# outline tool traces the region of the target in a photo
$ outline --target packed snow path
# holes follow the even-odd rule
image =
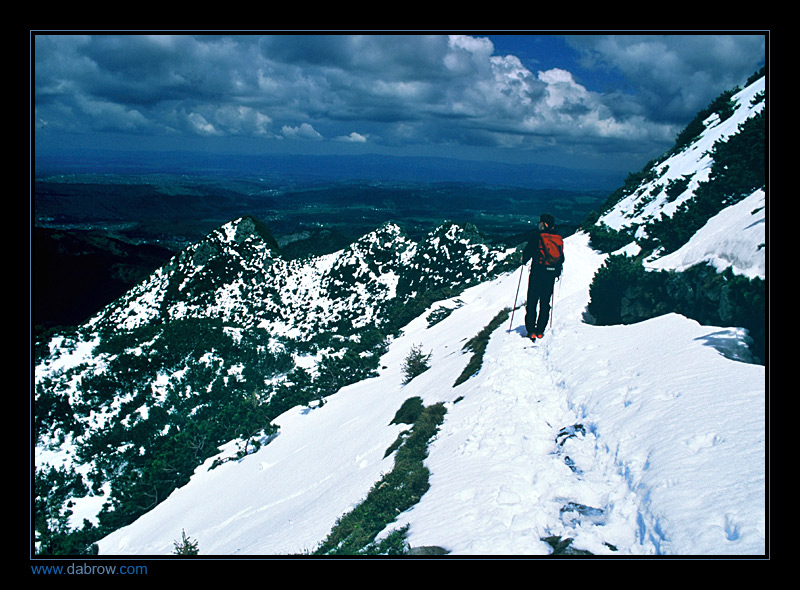
[[[412,546],[435,545],[447,537],[452,554],[487,555],[547,555],[554,549],[543,538],[577,539],[574,543],[594,554],[615,554],[622,546],[627,553],[654,554],[652,543],[637,542],[637,499],[608,453],[597,447],[595,436],[568,405],[563,383],[556,383],[546,362],[547,339],[532,343],[523,336],[522,311],[514,317],[515,327],[509,334],[505,325],[494,333],[481,372],[470,385],[471,393],[452,407],[430,453],[431,489],[420,504],[410,512]],[[436,458],[446,458],[440,465]]]

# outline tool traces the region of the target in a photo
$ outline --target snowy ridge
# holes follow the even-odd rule
[[[751,278],[766,279],[766,231],[766,197],[763,190],[758,190],[747,198],[727,208],[709,220],[706,225],[693,235],[688,243],[676,251],[661,257],[645,261],[645,268],[656,270],[670,270],[683,271],[699,263],[708,262],[720,272],[730,267],[734,273]]]
[[[336,325],[346,325],[353,331],[385,321],[381,314],[383,306],[393,299],[413,296],[420,290],[442,287],[454,287],[492,275],[507,255],[475,240],[472,231],[449,222],[432,232],[419,244],[407,239],[398,225],[389,223],[366,235],[344,250],[328,255],[301,260],[284,260],[275,249],[273,244],[255,229],[253,220],[242,218],[223,225],[203,240],[189,247],[139,285],[86,323],[90,330],[110,325],[123,329],[132,329],[150,323],[186,318],[217,318],[246,327],[257,325],[273,334],[301,338],[322,331],[336,331]]]
[[[705,129],[691,145],[657,164],[654,169],[655,177],[641,184],[635,192],[621,200],[600,218],[599,222],[617,230],[625,227],[640,226],[661,214],[671,216],[683,202],[691,199],[699,183],[707,180],[713,160],[709,152],[717,141],[726,139],[737,132],[739,125],[747,119],[762,111],[765,105],[763,101],[753,103],[755,97],[765,91],[765,78],[762,77],[733,96],[732,100],[738,105],[732,116],[721,122],[716,112],[704,122]],[[666,190],[669,183],[682,179],[685,175],[691,178],[685,189],[674,199],[669,198]]]
[[[615,204],[599,218],[598,223],[615,230],[633,229],[635,238],[639,239],[647,236],[647,224],[663,216],[672,217],[681,205],[693,199],[700,184],[708,181],[714,163],[713,148],[718,142],[725,141],[737,133],[744,122],[765,110],[764,96],[766,80],[762,77],[731,96],[732,114],[722,121],[718,113],[711,114],[703,123],[704,130],[688,145],[654,164],[637,187]],[[737,274],[765,279],[766,273],[764,228],[766,199],[763,190],[757,190],[733,211],[724,211],[708,221],[707,226],[676,252],[667,254],[657,251],[648,256],[645,266],[650,269],[682,271],[696,264],[708,262],[720,271],[730,268]],[[636,255],[641,251],[635,240],[617,253]]]
[[[364,499],[371,485],[392,466],[392,456],[382,457],[401,427],[388,424],[404,400],[419,395],[427,403],[447,402],[445,421],[429,452],[431,488],[417,505],[399,516],[389,529],[407,526],[410,546],[438,545],[454,555],[548,555],[553,549],[542,539],[554,536],[573,539],[571,547],[601,555],[759,555],[765,553],[765,367],[729,359],[744,346],[742,330],[702,326],[675,313],[632,326],[598,327],[582,323],[591,278],[604,257],[588,248],[588,238],[580,233],[567,239],[567,269],[556,291],[553,323],[546,338],[531,347],[522,336],[522,311],[492,335],[480,373],[457,387],[452,386],[469,358],[460,348],[502,309],[511,305],[519,274],[513,272],[465,291],[449,317],[430,327],[423,316],[410,323],[381,360],[380,376],[345,387],[316,409],[296,407],[278,418],[280,436],[256,453],[209,471],[210,460],[197,470],[191,481],[155,509],[99,542],[101,555],[166,555],[183,530],[199,543],[201,555],[282,555],[310,552],[323,540],[338,517]],[[432,351],[431,368],[403,387],[400,366],[412,345]]]

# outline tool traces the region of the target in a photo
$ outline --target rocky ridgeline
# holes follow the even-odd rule
[[[420,244],[409,240],[397,224],[389,223],[366,235],[347,248],[333,254],[301,260],[287,260],[282,257],[277,244],[264,225],[246,216],[220,227],[203,240],[189,247],[87,323],[88,327],[96,330],[137,328],[147,324],[190,318],[215,318],[245,328],[259,326],[277,335],[295,334],[304,336],[321,331],[347,331],[380,324],[385,320],[381,312],[389,301],[411,299],[428,289],[458,289],[486,279],[505,267],[507,254],[486,245],[475,229],[448,223],[434,230]]]

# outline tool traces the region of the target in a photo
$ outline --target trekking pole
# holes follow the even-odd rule
[[[548,324],[551,330],[553,325],[554,308],[555,296],[555,287],[554,290],[551,294],[550,316]],[[561,275],[555,280],[558,284],[558,290],[560,296]]]
[[[520,275],[514,301],[514,304],[512,308],[511,321],[508,332],[510,332],[513,325],[514,312],[515,312],[517,301],[519,291],[524,270],[526,265],[522,263],[520,270]]]

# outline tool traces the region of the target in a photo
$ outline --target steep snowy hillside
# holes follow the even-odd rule
[[[173,489],[186,483],[194,469],[226,442],[239,438],[238,454],[248,454],[275,435],[274,418],[291,407],[304,406],[375,373],[388,336],[432,301],[497,274],[509,266],[508,253],[487,246],[473,228],[446,223],[418,243],[408,240],[397,225],[388,223],[335,254],[302,260],[284,260],[268,230],[253,218],[233,220],[186,250],[74,332],[60,334],[39,346],[35,375],[36,527],[38,549],[45,553],[82,552],[103,533],[123,525],[160,503]]]
[[[763,189],[758,189],[747,197],[710,218],[707,223],[696,232],[685,245],[673,252],[645,261],[645,266],[650,269],[683,271],[702,263],[709,263],[720,272],[730,268],[736,274],[752,278],[766,278],[766,254],[765,250],[766,214],[766,196]]]
[[[719,159],[718,146],[724,147],[736,135],[742,136],[741,129],[744,124],[757,124],[766,107],[765,90],[765,77],[759,77],[739,92],[722,94],[705,112],[698,116],[697,124],[688,126],[684,133],[687,137],[677,142],[675,147],[636,175],[631,175],[628,184],[614,195],[614,200],[596,222],[616,231],[627,231],[636,243],[644,241],[656,221],[672,217],[696,200],[701,187],[710,185],[724,177],[724,170],[715,170],[715,162]],[[761,187],[757,185],[743,193],[733,190],[722,196],[718,205],[719,210],[757,192]],[[663,256],[663,247],[652,253],[652,258]],[[747,149],[757,151],[762,145],[746,144]],[[761,174],[764,174],[762,153]],[[727,166],[727,162],[720,161],[720,166]],[[747,154],[738,153],[739,160]],[[692,262],[703,262],[702,257]]]
[[[585,234],[567,239],[567,269],[556,291],[554,320],[548,337],[532,346],[523,336],[522,313],[493,330],[479,373],[460,385],[453,385],[472,356],[462,346],[513,301],[519,274],[513,271],[441,303],[407,326],[382,358],[380,375],[344,388],[315,409],[297,407],[278,417],[280,435],[256,453],[210,470],[213,458],[197,470],[189,483],[148,514],[99,542],[101,555],[162,555],[171,553],[182,531],[197,542],[201,555],[280,555],[312,552],[323,541],[339,517],[359,504],[382,475],[392,469],[394,455],[383,455],[406,426],[389,423],[405,400],[419,396],[426,405],[443,402],[448,413],[429,449],[430,489],[414,507],[398,515],[382,534],[405,529],[410,547],[437,546],[454,555],[548,555],[554,546],[601,555],[748,555],[765,553],[765,367],[729,358],[746,351],[744,331],[703,326],[674,314],[632,326],[598,327],[583,322],[590,280],[605,257],[590,249]],[[412,346],[431,352],[431,368],[403,386],[402,362]],[[444,306],[453,312],[431,326],[426,317]]]
[[[753,76],[745,88],[723,93],[680,134],[674,147],[639,173],[630,175],[625,185],[613,194],[591,224],[586,224],[594,248],[613,254],[592,285],[589,311],[598,324],[633,323],[674,311],[705,324],[746,328],[752,339],[752,351],[763,363],[768,361],[767,292],[768,245],[767,228],[768,194],[766,132],[768,109],[764,73]]]

